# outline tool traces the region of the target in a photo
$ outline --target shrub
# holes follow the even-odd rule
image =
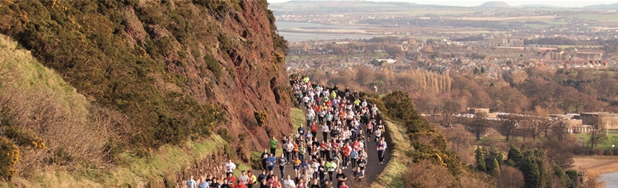
[[[45,143],[45,140],[40,137],[33,131],[29,129],[21,129],[14,127],[6,127],[4,130],[4,135],[8,138],[13,140],[17,145],[24,146],[28,146],[34,149],[43,149],[43,150],[47,149],[47,147]]]
[[[250,165],[252,169],[261,169],[263,168],[262,163],[261,153],[258,151],[254,151],[251,156]]]
[[[18,147],[13,143],[6,138],[4,137],[0,137],[0,175],[3,179],[8,180],[10,181],[17,173],[16,165],[19,160],[19,154],[20,152]]]
[[[122,159],[120,155],[125,149],[125,144],[122,142],[120,142],[113,138],[110,138],[105,144],[103,148],[103,153],[105,154],[104,159],[107,161],[112,162],[115,164],[121,164],[123,163]]]
[[[230,51],[232,45],[228,35],[223,33],[218,36],[219,46],[219,48],[222,52],[227,53]]]
[[[610,156],[615,154],[613,153],[612,150],[609,149],[605,151],[604,154]]]
[[[429,161],[421,161],[418,163],[412,164],[408,169],[403,175],[403,179],[405,183],[407,188],[435,187],[450,187],[454,183],[455,179],[448,171],[444,166],[436,165]]]
[[[218,60],[214,58],[215,57],[210,54],[206,54],[204,57],[204,61],[205,60],[208,67],[218,80],[220,78],[222,74],[221,66]]]
[[[274,69],[275,72],[278,72],[281,65],[283,65],[285,62],[285,58],[284,54],[276,52],[275,51],[275,55],[272,61],[272,65]]]
[[[257,120],[259,126],[262,127],[265,125],[268,117],[268,114],[264,111],[254,111],[254,115],[256,120]]]
[[[223,128],[220,128],[217,132],[218,135],[222,137],[222,139],[226,141],[228,143],[233,143],[234,141],[234,137],[230,134],[228,130]]]
[[[165,175],[164,180],[165,187],[169,188],[176,187],[177,179],[177,175],[173,173],[168,173],[170,174]]]

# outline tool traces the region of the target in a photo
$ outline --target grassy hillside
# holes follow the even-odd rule
[[[136,0],[106,1],[25,1],[0,0],[0,48],[0,129],[0,176],[13,185],[29,187],[45,186],[49,187],[87,185],[106,187],[147,184],[173,186],[175,180],[197,172],[186,169],[199,167],[203,159],[213,154],[222,157],[247,162],[251,150],[266,144],[269,136],[287,134],[291,130],[289,88],[283,62],[287,42],[275,32],[274,17],[265,0],[248,1],[230,0],[170,0],[158,1]]]
[[[75,187],[79,186],[100,187],[140,185],[148,184],[154,187],[164,184],[163,180],[171,182],[170,185],[175,185],[179,174],[189,173],[187,167],[195,166],[196,162],[212,156],[224,157],[222,150],[227,143],[221,137],[217,136],[185,142],[178,146],[167,145],[149,152],[136,153],[119,151],[115,159],[106,159],[112,148],[105,144],[109,139],[113,140],[120,127],[114,126],[125,120],[122,116],[113,111],[99,107],[89,101],[61,78],[56,72],[42,65],[27,51],[6,36],[0,34],[0,114],[0,126],[4,129],[11,127],[32,131],[38,136],[45,140],[46,149],[37,149],[27,145],[19,145],[20,155],[16,168],[17,173],[11,182],[0,183],[4,187],[9,185],[31,187]],[[115,160],[122,165],[110,165],[107,160]],[[18,139],[10,138],[17,144]]]
[[[104,144],[114,133],[114,124],[125,120],[114,111],[103,109],[91,104],[83,96],[79,94],[57,74],[52,70],[46,68],[36,61],[28,51],[19,48],[15,41],[11,41],[5,36],[0,36],[0,127],[5,130],[12,129],[18,129],[21,133],[17,135],[12,135],[5,132],[3,136],[8,137],[21,147],[20,160],[17,167],[23,175],[30,175],[34,171],[28,170],[41,164],[61,165],[78,161],[88,161],[95,165],[100,164],[104,161]],[[45,147],[38,147],[28,143],[28,140],[34,141],[41,137]],[[2,174],[5,178],[8,174]]]
[[[456,153],[447,149],[447,141],[438,128],[431,124],[416,110],[412,101],[406,93],[400,92],[394,92],[379,98],[375,96],[369,98],[372,104],[377,104],[380,109],[387,117],[386,127],[389,141],[391,144],[392,159],[372,187],[497,187],[492,179],[486,175],[476,172],[468,167],[459,157]]]
[[[285,99],[284,93],[278,92],[278,84],[286,82],[277,78],[284,74],[282,55],[285,50],[285,41],[274,32],[274,19],[264,0],[256,1],[220,0],[207,1],[197,0],[143,1],[133,0],[111,1],[18,1],[0,0],[0,32],[15,38],[25,48],[31,51],[42,64],[55,70],[82,95],[101,106],[116,110],[127,117],[126,129],[121,138],[140,148],[157,147],[167,143],[178,144],[195,135],[207,135],[217,131],[219,123],[230,122],[236,126],[255,120],[239,120],[239,109],[249,109],[264,110],[262,105],[230,107],[227,101],[248,102],[254,94],[259,98],[276,101],[278,105],[287,106],[279,99]],[[256,81],[270,84],[250,85],[253,90],[243,91],[236,88],[246,89],[244,85]],[[285,122],[277,115],[273,122]],[[267,110],[270,114],[276,114],[275,110]]]

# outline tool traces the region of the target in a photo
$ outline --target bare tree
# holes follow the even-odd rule
[[[605,130],[604,131],[602,126],[601,128],[602,123],[599,119],[598,117],[593,117],[592,121],[591,119],[592,128],[590,132],[590,140],[589,138],[590,145],[590,149],[594,149],[594,146],[600,144],[604,143],[607,139],[607,136]]]
[[[545,137],[549,140],[551,140],[552,137],[549,136],[552,134],[548,134],[552,127],[556,125],[558,120],[545,118],[540,118],[538,119],[539,129],[540,129],[539,132],[541,131],[543,132]]]
[[[507,120],[502,122],[501,126],[502,132],[506,138],[506,141],[509,142],[511,138],[512,137],[513,137],[516,131],[519,124],[518,120],[517,120],[513,118],[509,117]]]
[[[458,103],[450,101],[447,101],[444,106],[443,111],[445,119],[443,120],[445,121],[444,123],[447,127],[451,128],[454,120],[455,119],[454,115],[461,110],[461,106]]]
[[[568,120],[556,120],[555,124],[551,128],[553,136],[554,135],[557,137],[558,141],[562,141],[564,140],[565,132],[569,127],[569,123]]]
[[[486,117],[487,119],[487,114],[485,113],[476,113],[470,125],[474,131],[476,138],[477,141],[479,141],[481,137],[482,132],[483,133],[487,126],[487,122]]]
[[[521,126],[524,132],[522,135],[525,142],[526,136],[526,135],[530,135],[533,139],[534,141],[541,133],[541,128],[540,130],[541,122],[542,120],[538,118],[529,116],[525,116],[527,117],[523,117],[521,121]]]

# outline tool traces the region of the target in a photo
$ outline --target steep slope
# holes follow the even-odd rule
[[[430,123],[417,111],[408,94],[397,90],[382,97],[369,95],[365,95],[369,102],[375,104],[386,117],[386,133],[393,157],[382,173],[371,187],[496,187],[492,179],[481,173],[478,173],[471,169],[460,159],[458,155],[447,147],[448,142],[441,132],[440,128]]]
[[[0,127],[2,131],[1,138],[7,138],[18,146],[19,156],[14,165],[7,165],[5,160],[1,160],[0,164],[2,171],[1,178],[10,178],[19,174],[28,176],[36,172],[32,169],[40,164],[57,165],[63,165],[78,161],[85,162],[95,165],[104,162],[104,145],[108,138],[115,134],[116,124],[124,122],[122,116],[115,112],[93,105],[83,96],[79,94],[54,71],[44,67],[27,51],[19,48],[16,42],[11,40],[6,36],[0,34]],[[14,169],[13,173],[5,173],[4,169]],[[2,152],[7,148],[3,147]]]
[[[265,146],[269,136],[290,132],[288,87],[283,60],[285,49],[285,42],[275,31],[273,14],[267,8],[266,0],[247,1],[229,0],[174,0],[152,1],[147,0],[99,1],[20,1],[0,0],[0,31],[14,38],[45,65],[57,71],[86,98],[104,107],[119,111],[129,120],[120,127],[126,128],[118,134],[122,140],[130,141],[130,145],[140,147],[157,147],[163,144],[177,144],[191,137],[198,137],[215,132],[239,138],[234,142],[244,141],[243,148]]]

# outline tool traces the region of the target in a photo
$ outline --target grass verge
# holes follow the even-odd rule
[[[291,134],[289,135],[293,136],[295,132],[295,130],[297,130],[302,123],[302,125],[306,124],[305,114],[304,114],[303,110],[302,110],[298,108],[291,108],[291,119],[293,126],[293,130]]]
[[[107,169],[88,166],[87,164],[71,169],[66,169],[49,168],[37,169],[32,179],[26,179],[22,177],[17,177],[11,182],[13,185],[6,183],[0,184],[0,187],[10,187],[12,186],[21,187],[122,187],[145,186],[152,182],[161,182],[161,180],[176,180],[178,174],[185,171],[187,167],[192,166],[198,161],[211,156],[222,149],[226,142],[216,134],[209,138],[195,141],[188,141],[181,146],[176,146],[164,145],[157,150],[150,152],[152,156],[144,157],[138,157],[131,153],[126,153],[122,154],[123,159],[128,165]],[[240,163],[238,169],[250,169],[247,165]]]
[[[405,131],[401,126],[386,119],[385,124],[387,131],[388,129],[387,135],[392,138],[391,151],[391,159],[387,165],[384,170],[371,185],[370,187],[377,187],[381,188],[392,187],[403,187],[404,185],[402,176],[405,172],[407,168],[406,164],[404,164],[404,161],[409,161],[405,155],[406,151],[410,151],[415,149],[407,140],[406,136]]]

